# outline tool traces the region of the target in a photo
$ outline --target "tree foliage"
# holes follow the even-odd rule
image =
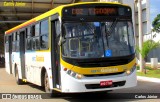
[[[137,51],[139,51],[137,52],[141,54],[143,59],[146,60],[147,56],[148,56],[149,52],[156,48],[160,47],[160,43],[159,42],[155,42],[152,40],[146,40],[148,41],[144,41],[143,44],[141,51],[139,47],[136,48]]]
[[[152,31],[158,33],[160,33],[160,15],[159,13],[152,23],[153,28]]]

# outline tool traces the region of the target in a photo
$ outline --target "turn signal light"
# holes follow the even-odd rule
[[[64,68],[64,71],[67,71],[67,68]]]

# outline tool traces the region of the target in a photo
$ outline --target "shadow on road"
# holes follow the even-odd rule
[[[32,84],[32,83],[27,82],[27,86],[28,85],[32,88],[34,88],[42,91],[45,92],[44,87]]]
[[[5,68],[5,65],[4,64],[0,64],[0,68]]]
[[[43,87],[39,86],[38,86],[30,83],[26,84],[33,88],[38,89],[42,91],[42,93],[38,93],[36,94],[41,94],[43,95],[43,99],[63,99],[69,102],[106,102],[107,100],[110,101],[119,101],[119,99],[123,100],[123,102],[127,102],[133,100],[138,100],[133,98],[135,97],[133,95],[135,94],[122,93],[118,93],[102,92],[96,92],[80,93],[59,93],[52,97],[49,96],[49,94],[46,94]]]

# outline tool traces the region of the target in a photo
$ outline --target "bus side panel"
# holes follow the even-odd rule
[[[52,83],[52,74],[51,70],[52,72],[51,67],[51,55],[49,51],[44,51],[46,52],[41,51],[43,52],[37,52],[36,55],[36,62],[39,68],[37,71],[36,75],[34,77],[35,80],[39,79],[38,80],[38,84],[41,85],[41,74],[43,73],[41,73],[43,66],[45,68],[49,78],[50,87],[53,86]],[[42,80],[44,80],[43,78]]]
[[[26,73],[26,78],[28,82],[32,82],[33,83],[34,82],[33,75],[34,72],[33,67],[38,64],[35,63],[36,58],[36,54],[35,56],[36,52],[34,51],[29,51],[25,53],[25,59],[26,63],[25,61]]]
[[[26,77],[27,81],[35,84],[41,86],[41,71],[43,67],[45,68],[48,74],[48,76],[51,76],[51,70],[48,68],[51,68],[50,59],[50,54],[49,52],[45,52],[41,51],[39,52],[33,51],[31,52],[27,52],[25,53],[26,55],[25,59],[26,63]]]

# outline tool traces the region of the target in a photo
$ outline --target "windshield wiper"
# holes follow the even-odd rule
[[[110,36],[109,35],[107,35],[112,33],[114,28],[115,28],[116,24],[117,24],[118,18],[116,18],[113,22],[109,28],[109,30],[106,29],[106,26],[105,28],[106,35]]]
[[[109,28],[109,29],[108,31],[105,25],[105,31],[106,37],[105,35],[106,38],[107,46],[109,46],[108,41],[108,36],[110,36],[110,35],[113,31],[113,30],[115,27],[117,23],[118,18],[116,18],[113,22]]]

